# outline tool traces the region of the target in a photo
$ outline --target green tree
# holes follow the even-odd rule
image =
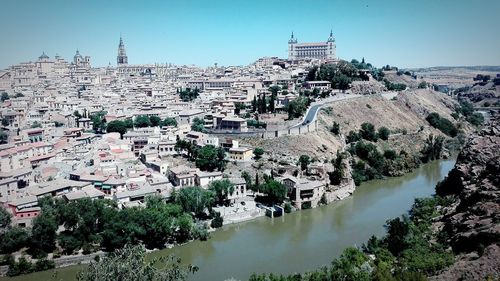
[[[9,120],[7,118],[3,117],[1,121],[2,126],[6,127],[10,125]]]
[[[377,141],[377,134],[376,134],[374,125],[366,122],[366,123],[361,124],[361,127],[360,134],[363,139],[370,141]]]
[[[8,139],[8,135],[3,131],[0,130],[0,144],[2,144],[7,143]]]
[[[11,98],[9,96],[6,92],[2,92],[1,97],[0,95],[0,100],[3,102]]]
[[[150,115],[150,120],[151,126],[155,127],[160,125],[161,121],[161,118],[157,116],[153,116],[155,115],[151,116]]]
[[[307,155],[301,155],[299,158],[299,163],[302,171],[306,170],[311,161],[310,157]]]
[[[12,218],[12,216],[1,204],[0,206],[0,230],[10,226]]]
[[[421,151],[422,156],[421,161],[422,159],[422,162],[426,163],[433,160],[439,159],[441,156],[442,151],[444,146],[444,137],[440,136],[435,136],[431,134],[432,135],[429,135],[425,142],[424,146]]]
[[[30,240],[30,236],[27,230],[21,227],[15,226],[16,227],[9,228],[3,234],[0,234],[0,253],[12,253],[21,249],[27,246]]]
[[[198,186],[194,186],[190,187],[186,187],[179,190],[175,195],[175,202],[181,206],[184,212],[193,213],[198,217],[202,217],[206,209],[210,209],[214,201],[212,192],[206,190]]]
[[[200,132],[204,132],[205,130],[204,126],[205,124],[204,120],[201,118],[195,117],[191,126],[191,130],[194,131]]]
[[[330,131],[335,135],[339,135],[340,133],[340,127],[339,123],[335,122],[334,121],[332,127]]]
[[[210,226],[213,228],[219,228],[223,226],[223,219],[220,213],[221,212],[217,212],[216,211],[215,216],[212,220]]]
[[[149,127],[151,126],[151,122],[149,117],[146,115],[141,115],[136,117],[134,123],[134,127],[141,128],[145,127]]]
[[[223,147],[216,147],[212,145],[207,145],[198,150],[198,154],[195,161],[196,166],[202,170],[207,171],[212,171],[216,170],[223,171],[225,167],[225,153]]]
[[[217,180],[210,183],[208,189],[213,192],[217,201],[219,205],[223,205],[226,200],[227,200],[229,195],[231,195],[234,191],[234,186],[228,179],[224,179],[222,180]]]
[[[390,130],[388,128],[384,127],[380,127],[378,130],[378,138],[382,139],[383,140],[388,140],[390,134]]]
[[[114,121],[110,121],[107,125],[107,129],[106,129],[108,133],[116,132],[120,133],[120,136],[123,137],[123,136],[127,131],[127,127],[124,121],[118,120],[112,120]]]
[[[42,126],[39,122],[35,121],[31,126],[31,128],[41,128]]]
[[[255,159],[260,159],[264,153],[264,150],[262,148],[258,147],[256,147],[253,152],[255,157]]]
[[[197,268],[189,265],[187,266],[182,265],[181,260],[172,256],[158,258],[150,261],[146,261],[146,251],[141,245],[134,246],[128,245],[123,248],[105,257],[100,262],[91,262],[89,266],[84,269],[77,274],[77,281],[106,281],[110,280],[133,281],[180,281],[187,280],[188,275],[196,272]]]
[[[51,253],[55,248],[56,237],[56,233],[58,226],[55,215],[54,210],[49,207],[47,208],[43,208],[41,212],[33,221],[32,233],[31,238],[30,252],[37,257],[44,256],[48,253]]]
[[[106,129],[106,122],[105,115],[108,113],[105,111],[100,111],[96,113],[91,115],[91,118],[90,118],[93,123],[93,128],[94,132],[99,132],[99,133]]]
[[[359,141],[361,138],[360,134],[354,131],[349,131],[348,135],[346,137],[346,141],[347,143],[351,143]]]
[[[166,118],[165,118],[161,124],[163,126],[171,126],[176,127],[177,125],[177,121],[174,119],[176,118],[168,117]]]
[[[279,182],[275,180],[270,180],[260,186],[260,191],[265,194],[266,194],[270,202],[275,203],[282,203],[284,200],[286,196],[287,191],[286,187]]]

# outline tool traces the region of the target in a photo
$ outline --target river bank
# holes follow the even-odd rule
[[[423,197],[433,194],[435,184],[444,177],[453,166],[454,160],[441,160],[427,164],[404,176],[366,182],[356,189],[353,195],[341,201],[314,209],[291,213],[279,218],[271,219],[262,217],[254,220],[226,226],[212,233],[212,238],[207,241],[195,241],[172,248],[150,253],[151,258],[170,254],[174,254],[186,262],[200,267],[200,271],[191,277],[192,281],[203,280],[222,280],[232,277],[245,281],[253,272],[272,272],[285,273],[306,271],[330,263],[331,259],[339,255],[346,246],[360,245],[373,234],[382,236],[385,232],[384,225],[386,220],[407,212],[416,197]],[[69,267],[10,278],[1,278],[0,280],[51,280],[53,273],[57,272],[57,280],[75,280],[76,273],[84,266],[71,266]]]

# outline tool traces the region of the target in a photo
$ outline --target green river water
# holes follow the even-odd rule
[[[226,226],[213,233],[209,241],[196,241],[180,246],[155,252],[149,255],[154,256],[174,254],[186,262],[197,266],[201,269],[189,279],[196,281],[224,280],[232,277],[238,280],[247,280],[252,272],[262,272],[290,273],[311,270],[329,263],[342,252],[344,248],[355,245],[359,246],[373,234],[379,236],[384,234],[384,224],[386,220],[407,213],[415,198],[433,195],[436,183],[444,178],[454,165],[454,160],[442,160],[427,164],[405,176],[367,182],[358,187],[352,196],[342,201],[314,209],[291,213],[279,218],[272,219],[265,217],[239,224]],[[10,280],[15,281],[75,280],[75,275],[83,266],[73,266],[58,269],[55,277],[53,271],[39,272],[13,278],[0,278],[0,281]]]

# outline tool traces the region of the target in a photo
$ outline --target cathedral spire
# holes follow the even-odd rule
[[[128,58],[126,54],[125,48],[121,34],[120,35],[120,39],[118,48],[117,63],[119,65],[126,64],[124,65],[128,64]]]

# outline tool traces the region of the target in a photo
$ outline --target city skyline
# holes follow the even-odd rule
[[[0,54],[0,69],[21,62],[34,61],[43,51],[52,58],[57,54],[70,61],[77,49],[82,53],[91,56],[93,67],[115,65],[120,34],[126,46],[130,64],[149,64],[156,63],[193,64],[201,66],[220,65],[247,65],[261,57],[270,56],[287,57],[287,42],[292,31],[300,42],[322,42],[327,40],[331,29],[337,43],[337,51],[339,58],[347,60],[364,58],[376,66],[389,64],[404,67],[480,65],[500,65],[498,50],[500,39],[493,30],[500,22],[496,15],[500,5],[499,1],[451,1],[406,3],[363,1],[320,1],[314,6],[302,6],[299,2],[261,1],[246,4],[221,1],[210,3],[199,1],[173,2],[142,5],[129,1],[99,3],[95,1],[53,1],[46,3],[32,1],[6,2],[0,14],[0,22],[13,28],[0,31],[3,41]]]

